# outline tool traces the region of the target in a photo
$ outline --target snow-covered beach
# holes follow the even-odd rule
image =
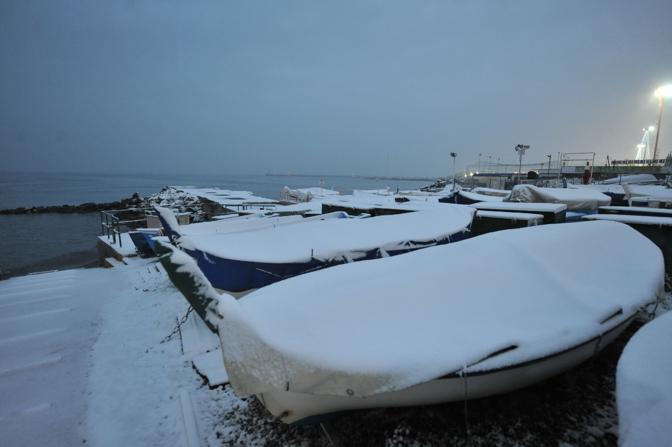
[[[124,241],[124,262],[113,261],[114,268],[65,270],[13,278],[0,282],[0,307],[4,324],[0,329],[0,353],[4,360],[0,372],[0,435],[12,445],[64,445],[83,444],[107,446],[126,445],[379,445],[437,444],[462,445],[616,445],[619,431],[615,391],[615,365],[628,339],[647,318],[642,316],[598,356],[563,374],[521,390],[481,399],[428,406],[366,410],[344,413],[327,419],[323,424],[290,426],[275,420],[255,397],[240,398],[226,381],[218,343],[193,324],[196,317],[156,259],[135,257],[128,238]],[[356,202],[424,209],[437,197],[408,195],[410,202],[395,205],[394,196],[383,191],[355,194]],[[154,196],[153,203],[180,206],[185,195],[169,190]],[[668,293],[657,310],[660,314],[672,308],[672,296]],[[207,374],[218,384],[208,384]]]
[[[110,269],[73,270],[16,278],[0,283],[0,304],[3,308],[0,349],[4,360],[0,377],[0,433],[6,445],[187,445],[181,399],[186,393],[191,400],[201,445],[330,445],[320,426],[288,426],[274,421],[254,398],[239,399],[228,384],[211,389],[193,368],[190,356],[181,354],[179,336],[161,343],[176,327],[176,318],[186,313],[188,305],[154,261],[136,259],[123,266]],[[616,362],[626,341],[642,322],[638,322],[601,354],[577,368],[541,384],[509,394],[480,400],[425,407],[363,411],[335,417],[327,425],[329,436],[342,445],[362,444],[389,445],[427,444],[470,445],[616,445],[618,429],[614,392]],[[671,295],[659,310],[669,310]]]

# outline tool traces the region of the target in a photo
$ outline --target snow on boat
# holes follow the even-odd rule
[[[275,282],[311,271],[350,262],[396,255],[423,248],[461,240],[469,236],[469,230],[475,211],[467,207],[442,205],[430,210],[370,218],[327,218],[348,216],[341,212],[304,219],[301,223],[292,225],[278,225],[253,231],[228,234],[183,236],[178,241],[180,247],[197,260],[199,266],[213,285],[220,289],[231,292],[242,292],[266,286]]]
[[[672,275],[672,217],[664,217],[637,215],[605,214],[592,214],[594,215],[583,216],[583,220],[590,220],[613,221],[623,223],[628,225],[635,229],[648,238],[661,249],[665,260],[666,271]],[[618,241],[613,241],[613,243],[618,243]]]
[[[538,214],[543,215],[543,224],[556,223],[563,223],[566,219],[567,206],[564,204],[542,203],[498,202],[480,202],[469,205],[477,210],[500,211],[504,212],[527,213]]]
[[[610,205],[611,199],[610,197],[596,190],[584,188],[580,189],[562,188],[542,188],[531,185],[516,185],[512,190],[510,195],[503,200],[507,202],[544,203],[560,203],[567,204],[567,211],[595,211],[601,206]]]
[[[311,200],[328,198],[328,197],[341,195],[339,191],[318,187],[290,189],[287,185],[281,189],[280,196],[281,200],[294,203],[310,202]]]
[[[466,205],[468,205],[480,202],[501,202],[505,196],[486,194],[475,192],[468,192],[463,190],[459,190],[455,196],[456,203]]]
[[[164,207],[154,206],[165,232],[173,242],[183,236],[194,236],[212,234],[227,234],[245,231],[255,230],[281,224],[301,222],[304,219],[299,215],[282,216],[282,217],[265,216],[262,214],[256,214],[208,222],[197,223],[188,225],[179,225],[172,210]]]
[[[632,215],[636,215],[660,217],[672,217],[672,209],[629,206],[603,206],[598,209],[598,214],[609,214]]]
[[[585,222],[572,225],[551,225],[491,233],[462,242],[418,251],[401,256],[344,265],[307,274],[265,287],[236,301],[230,295],[218,295],[190,257],[176,249],[160,259],[174,283],[219,333],[226,369],[235,391],[240,395],[257,395],[262,404],[281,421],[292,423],[335,412],[365,408],[420,405],[483,397],[524,387],[574,367],[606,346],[631,322],[639,308],[653,301],[663,287],[663,261],[659,248],[628,226],[611,222]],[[489,260],[491,269],[485,278],[473,270],[484,258]]]
[[[672,438],[672,426],[669,421],[672,414],[672,353],[669,342],[672,337],[672,312],[668,312],[643,326],[627,343],[617,365],[616,380],[616,397],[619,419],[619,444],[623,447],[661,446],[668,444]]]
[[[620,176],[602,181],[601,183],[605,185],[623,184],[648,183],[653,183],[657,182],[657,178],[651,174],[636,174],[632,175],[620,175]]]
[[[496,189],[492,188],[480,187],[476,187],[471,190],[471,192],[480,194],[485,195],[500,197],[505,197],[509,195],[511,191],[509,190]]]
[[[472,237],[491,232],[509,229],[522,228],[542,224],[544,218],[541,214],[523,213],[517,213],[497,211],[479,210],[473,220],[471,229]]]

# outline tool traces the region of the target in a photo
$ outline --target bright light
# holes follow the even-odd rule
[[[641,149],[645,147],[645,145],[641,143],[639,144],[638,144],[635,146],[639,149]]]
[[[655,126],[649,126],[648,129],[649,132],[651,132],[655,131]]]
[[[672,97],[672,84],[667,84],[658,88],[654,93],[655,96],[659,98],[668,98]]]

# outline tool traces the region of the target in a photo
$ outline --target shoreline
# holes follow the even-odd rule
[[[90,249],[73,251],[61,254],[61,255],[39,260],[10,269],[0,269],[0,281],[6,280],[11,278],[49,271],[58,270],[65,270],[81,268],[90,268],[99,266],[98,255],[95,245]]]

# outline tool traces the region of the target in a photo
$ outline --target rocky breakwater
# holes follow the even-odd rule
[[[107,210],[115,210],[131,208],[142,208],[148,205],[145,199],[141,198],[138,193],[134,193],[131,197],[117,201],[105,203],[99,203],[89,202],[77,205],[70,205],[66,204],[62,205],[48,206],[20,207],[12,209],[4,209],[0,210],[0,215],[40,214],[41,213],[64,213],[68,214],[75,213],[89,213]]]

